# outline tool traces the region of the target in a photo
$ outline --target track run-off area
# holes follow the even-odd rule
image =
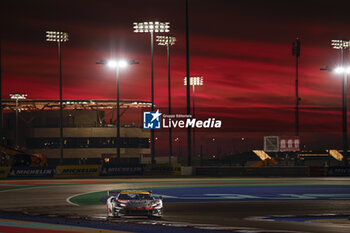
[[[158,178],[127,178],[123,179],[101,179],[21,180],[0,180],[0,232],[13,232],[14,227],[34,227],[39,222],[47,225],[37,225],[38,229],[47,227],[67,232],[67,228],[62,229],[58,226],[73,226],[69,231],[82,232],[86,229],[98,229],[106,231],[141,232],[222,232],[350,232],[350,221],[348,217],[350,213],[350,178]],[[140,218],[107,219],[105,202],[108,190],[126,190],[124,189],[152,190],[154,195],[163,197],[164,205],[164,218],[151,220]],[[83,230],[79,229],[84,225]]]

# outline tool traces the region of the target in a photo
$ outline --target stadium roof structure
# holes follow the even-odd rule
[[[68,110],[80,109],[85,110],[96,110],[111,109],[115,109],[117,104],[115,100],[63,100],[63,109]],[[59,100],[37,100],[26,99],[22,100],[18,100],[18,108],[22,111],[30,111],[51,110],[58,110],[60,106]],[[151,101],[129,100],[120,100],[120,108],[134,108],[151,107]],[[2,103],[3,110],[16,110],[16,100],[3,100]]]

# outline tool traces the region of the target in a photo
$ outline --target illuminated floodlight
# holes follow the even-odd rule
[[[120,68],[125,68],[128,64],[129,63],[125,60],[119,60],[118,65]]]
[[[345,49],[349,47],[350,47],[350,41],[348,40],[332,40],[331,46],[332,45],[334,49]]]
[[[117,61],[115,60],[111,60],[107,62],[107,66],[111,68],[117,68],[115,67],[124,68],[128,65],[128,62],[125,60],[121,60]]]
[[[158,45],[165,46],[174,45],[176,41],[176,37],[175,36],[167,35],[165,36],[157,36],[156,39],[157,43],[158,41]]]
[[[27,95],[28,94],[23,94],[16,93],[12,94],[9,94],[10,98],[13,99],[18,100],[22,99],[26,99]]]
[[[68,33],[67,32],[53,31],[46,31],[46,41],[59,42],[65,42],[69,40],[68,35]]]
[[[133,25],[134,23],[133,29],[134,27],[134,32],[139,33],[143,33],[154,32],[158,33],[159,32],[169,32],[170,30],[170,23],[168,22],[159,22],[155,21],[157,22],[138,22],[140,23],[134,22]]]
[[[190,85],[193,86],[202,86],[203,84],[203,76],[197,76],[195,77],[190,77]],[[185,76],[184,80],[184,84],[186,87],[187,83],[187,79]]]
[[[334,72],[339,74],[344,73],[345,69],[342,67],[338,67],[334,69]]]
[[[118,64],[117,61],[113,60],[111,60],[107,62],[107,66],[111,68],[113,68],[117,67]]]
[[[342,74],[345,73],[350,74],[350,67],[338,67],[334,69],[334,72],[338,74]]]

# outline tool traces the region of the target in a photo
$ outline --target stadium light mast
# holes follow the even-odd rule
[[[60,121],[59,125],[60,131],[60,138],[59,142],[60,154],[60,164],[63,164],[63,111],[62,90],[62,75],[61,54],[61,44],[62,42],[66,42],[69,40],[67,32],[55,31],[46,31],[46,41],[51,42],[56,42],[58,45],[59,66],[59,92],[60,98],[59,102],[60,106]]]
[[[190,65],[189,46],[189,11],[188,7],[189,5],[188,0],[186,0],[185,3],[185,22],[186,28],[185,32],[186,44],[186,77],[190,77]],[[192,163],[191,158],[191,130],[188,126],[187,133],[187,156],[188,154],[187,166],[191,166]],[[187,113],[188,117],[191,113],[190,104],[190,83],[188,78],[187,82],[186,91],[186,105]]]
[[[16,102],[16,124],[15,137],[16,149],[19,149],[19,121],[18,116],[19,118],[19,111],[20,111],[18,102],[21,100],[26,99],[27,95],[28,94],[23,94],[16,93],[12,94],[9,94],[10,98],[15,100]]]
[[[296,102],[295,121],[296,126],[295,124],[296,130],[295,128],[296,136],[299,136],[299,106],[301,99],[299,96],[299,62],[300,52],[301,42],[300,38],[297,37],[295,41],[293,43],[292,51],[292,55],[295,56],[296,60],[296,75],[295,84]]]
[[[151,110],[154,111],[154,78],[153,59],[154,55],[153,53],[154,49],[153,36],[154,33],[166,33],[170,31],[170,23],[168,22],[161,22],[155,21],[157,22],[138,22],[140,23],[134,22],[133,24],[134,32],[137,33],[150,33],[151,37],[151,99],[152,103]],[[154,129],[151,129],[151,153],[152,159],[151,157],[152,164],[155,164],[155,146]]]
[[[0,146],[3,142],[3,126],[2,128],[3,124],[2,109],[2,39],[0,36]]]
[[[166,46],[167,48],[167,53],[168,73],[168,109],[169,117],[171,114],[171,87],[170,68],[170,47],[175,44],[176,38],[175,36],[167,35],[165,36],[158,36],[157,35],[156,40],[160,46]],[[172,150],[172,129],[173,128],[169,127],[169,164],[171,164]]]
[[[192,104],[193,106],[192,110],[193,114],[192,113],[192,118],[195,118],[195,86],[203,86],[203,76],[196,76],[194,77],[190,77],[190,84],[192,87],[192,94],[193,100]],[[195,145],[195,126],[192,131],[193,131],[193,140],[192,145],[193,147],[192,152],[194,159],[195,157],[195,153],[196,149]],[[184,84],[186,87],[187,83],[187,79],[185,76],[184,80]]]
[[[113,60],[96,62],[96,64],[106,65],[110,68],[115,69],[116,75],[116,83],[117,103],[116,101],[117,107],[117,122],[116,126],[117,130],[116,143],[115,142],[117,153],[117,158],[119,164],[120,162],[120,144],[121,146],[120,139],[120,107],[119,88],[119,83],[120,69],[125,68],[129,65],[138,64],[140,64],[139,63],[133,60],[132,61],[128,61],[124,59],[120,59],[122,60]]]
[[[350,73],[350,69],[345,67],[344,54],[344,50],[348,49],[350,45],[350,41],[346,39],[342,39],[338,40],[332,40],[332,45],[334,49],[340,49],[341,51],[341,66],[333,70],[337,73],[341,73],[343,75],[342,92],[343,114],[342,113],[343,119],[343,149],[344,165],[348,167],[348,158],[347,154],[348,150],[347,119],[347,74]]]

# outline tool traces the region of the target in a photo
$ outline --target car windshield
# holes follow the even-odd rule
[[[118,198],[120,200],[151,200],[153,199],[151,195],[149,194],[133,193],[128,193],[126,194],[120,194]]]

